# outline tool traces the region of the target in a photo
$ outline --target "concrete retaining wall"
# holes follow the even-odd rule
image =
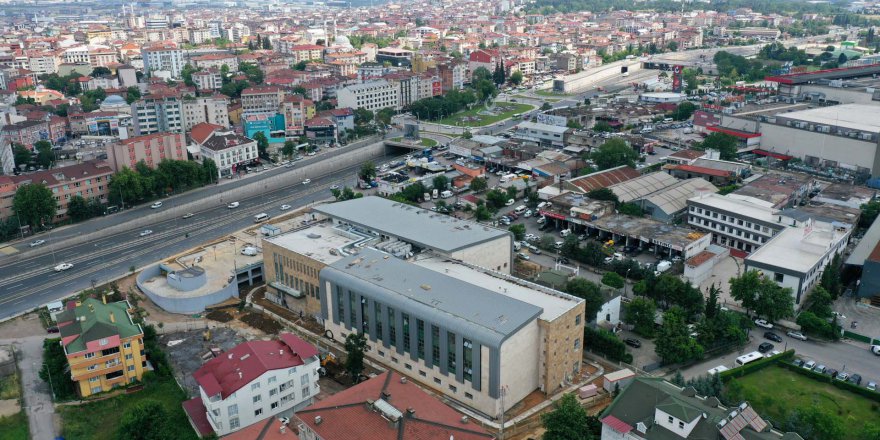
[[[172,313],[187,314],[202,313],[208,306],[222,302],[233,297],[238,297],[237,283],[234,282],[215,292],[197,297],[167,297],[153,291],[146,285],[145,281],[154,277],[161,276],[162,270],[159,265],[153,265],[142,270],[137,276],[136,281],[138,288],[156,304],[164,310]]]

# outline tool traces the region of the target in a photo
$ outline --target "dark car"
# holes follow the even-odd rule
[[[766,342],[763,343],[758,346],[758,351],[761,353],[765,353],[773,349],[774,345],[770,343]]]
[[[640,340],[633,338],[628,338],[624,340],[625,344],[635,348],[640,348],[641,344]]]
[[[47,330],[48,333],[57,333],[59,332],[59,328],[55,326],[50,326],[52,327],[48,327]]]
[[[826,375],[828,375],[833,378],[836,378],[839,373],[837,370],[833,369],[827,369],[825,372]]]
[[[856,385],[860,385],[862,378],[859,374],[853,374],[849,377],[848,381]]]
[[[804,363],[805,362],[801,359],[796,359],[791,363],[797,367],[802,367]]]
[[[778,335],[772,332],[765,332],[764,334],[764,338],[771,340],[775,342],[782,342],[782,338]]]
[[[569,259],[565,257],[561,257],[556,261],[562,264],[570,264],[570,260]]]

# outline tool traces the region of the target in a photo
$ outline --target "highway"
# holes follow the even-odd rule
[[[170,211],[170,218],[144,224],[143,217],[154,212],[146,205],[115,215],[85,222],[58,232],[69,238],[66,242],[56,238],[39,252],[29,252],[4,258],[0,272],[0,320],[20,313],[129,273],[132,266],[139,269],[152,263],[253,224],[253,216],[264,211],[271,215],[281,215],[280,206],[285,203],[295,209],[330,196],[329,188],[332,184],[353,186],[362,161],[322,175],[310,174],[310,169],[329,164],[335,157],[318,157],[307,163],[300,162],[294,169],[277,168],[265,176],[285,184],[269,187],[268,183],[252,196],[233,200],[223,195],[237,188],[235,184],[220,185],[188,193],[164,205],[161,211]],[[131,225],[122,232],[99,235],[95,240],[77,241],[69,236],[101,230],[108,220],[115,226],[127,222]],[[204,209],[191,211],[196,215],[187,219],[181,218],[187,211],[181,204],[190,201],[203,201]],[[72,263],[75,267],[63,272],[55,272],[53,267],[62,262]],[[233,209],[227,208],[227,203],[238,200],[240,207]],[[148,228],[154,232],[141,238],[139,232]],[[312,182],[304,186],[301,180],[307,176]],[[264,181],[255,179],[247,183]]]

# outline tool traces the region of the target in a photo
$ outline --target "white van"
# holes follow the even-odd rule
[[[569,229],[565,229],[560,231],[560,236],[564,238],[565,237],[569,236],[571,234],[571,230]]]
[[[255,215],[254,220],[255,223],[260,223],[265,221],[269,219],[271,217],[267,214],[265,213],[262,213]]]
[[[432,191],[432,195],[433,199],[437,199],[439,196],[439,191],[437,189],[433,189]]]
[[[527,209],[527,207],[523,205],[516,207],[514,211],[515,213],[515,214],[519,215],[526,211]]]
[[[540,203],[537,206],[538,209],[542,209],[550,205],[550,203],[545,201]]]
[[[522,246],[520,242],[518,241],[514,241],[513,244],[514,251],[520,251]]]
[[[518,176],[515,174],[508,174],[503,176],[502,176],[500,180],[501,183],[505,183],[512,180],[516,179]]]
[[[444,190],[446,191],[441,192],[440,197],[446,199],[444,198],[449,198],[453,195],[452,191],[448,190]]]

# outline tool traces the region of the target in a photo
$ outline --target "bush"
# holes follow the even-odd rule
[[[763,358],[740,367],[735,368],[719,373],[721,379],[726,382],[732,378],[741,377],[764,368],[770,365],[781,362],[783,365],[790,362],[793,358],[795,353],[795,349],[790,349],[778,355],[767,358]]]
[[[612,361],[620,361],[628,363],[632,363],[632,355],[626,352],[626,346],[615,334],[603,329],[593,329],[589,327],[585,327],[584,332],[584,348],[589,349],[606,357]]]
[[[837,380],[828,375],[815,372],[795,365],[789,362],[783,362],[778,365],[800,374],[804,375],[821,382],[829,383],[838,388],[855,393],[870,399],[876,402],[880,402],[880,392],[868,390],[867,388],[844,381]]]

